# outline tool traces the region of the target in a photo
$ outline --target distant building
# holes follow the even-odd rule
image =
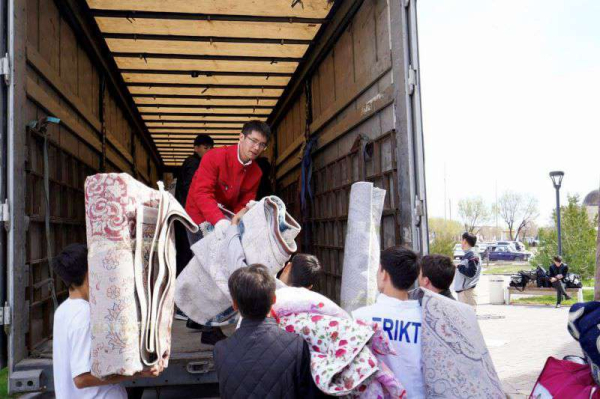
[[[584,199],[583,204],[586,208],[588,214],[592,222],[597,215],[598,215],[598,211],[600,202],[600,190],[596,189],[587,194]]]

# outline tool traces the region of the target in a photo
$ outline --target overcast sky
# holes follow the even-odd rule
[[[491,204],[495,201],[496,185],[499,195],[506,190],[532,194],[539,200],[540,216],[537,223],[546,224],[555,205],[555,192],[547,173],[552,170],[565,170],[561,201],[566,201],[567,193],[584,195],[600,185],[600,0],[516,0],[508,1],[486,0],[418,0],[421,83],[427,175],[429,216],[444,216],[444,174],[447,182],[447,197],[452,203],[452,217],[458,220],[457,205],[459,199],[479,195]]]

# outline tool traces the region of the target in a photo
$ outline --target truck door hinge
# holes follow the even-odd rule
[[[417,71],[411,66],[413,65],[409,65],[408,74],[408,87],[409,95],[411,95],[414,93],[416,85],[417,85]]]
[[[402,3],[405,8],[407,8],[409,6],[410,2],[410,0],[402,0]]]
[[[4,78],[5,84],[8,85],[10,84],[10,80],[11,76],[10,72],[10,64],[8,54],[6,53],[4,57],[0,58],[0,73]]]
[[[11,309],[7,301],[4,306],[5,307],[0,307],[0,325],[7,326],[11,325]]]
[[[10,212],[8,200],[3,201],[5,202],[0,203],[0,222],[3,222],[6,229],[8,230],[9,226],[10,216]]]
[[[424,201],[417,196],[415,199],[414,216],[414,224],[418,226],[421,222],[421,220],[424,215]]]

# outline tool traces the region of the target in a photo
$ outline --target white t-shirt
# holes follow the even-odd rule
[[[91,344],[90,321],[90,307],[88,301],[81,299],[67,299],[59,306],[54,315],[53,336],[53,368],[56,399],[89,399],[93,398],[112,399],[127,399],[126,390],[120,385],[109,385],[79,389],[75,385],[73,379],[78,376],[91,371]]]
[[[422,315],[419,302],[415,300],[402,301],[380,293],[375,304],[355,310],[352,314],[355,319],[377,322],[388,336],[397,354],[384,356],[383,360],[406,389],[408,399],[419,398],[425,398],[425,392],[421,362],[421,333]]]

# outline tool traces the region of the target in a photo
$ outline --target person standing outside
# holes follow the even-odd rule
[[[474,249],[477,241],[477,237],[471,233],[465,232],[462,236],[462,240],[461,245],[464,252],[460,262],[456,267],[456,272],[454,280],[454,289],[458,296],[458,301],[471,305],[474,309],[477,306],[475,289],[480,277],[482,268],[479,256]]]
[[[561,256],[558,255],[553,257],[553,263],[549,269],[549,280],[554,288],[556,289],[557,295],[557,299],[556,308],[560,308],[563,296],[568,300],[572,299],[567,293],[565,288],[564,281],[563,281],[568,272],[568,266],[565,262],[564,264]]]
[[[375,304],[357,309],[352,314],[354,319],[377,323],[388,336],[397,355],[385,355],[382,360],[390,369],[406,389],[408,398],[425,398],[425,388],[421,363],[422,355],[422,309],[418,300],[411,300],[408,292],[418,278],[419,272],[419,256],[409,249],[401,247],[391,247],[381,252],[380,265],[377,274],[377,286],[380,293]]]
[[[255,200],[262,174],[259,166],[254,162],[266,149],[271,133],[270,126],[260,121],[250,121],[243,125],[238,144],[214,149],[206,154],[194,176],[188,195],[185,209],[194,222],[199,225],[207,221],[214,227],[214,231],[218,238],[223,239],[230,223],[218,205],[221,205],[233,213],[237,213],[251,201]],[[202,238],[202,233],[187,233],[191,246]]]

